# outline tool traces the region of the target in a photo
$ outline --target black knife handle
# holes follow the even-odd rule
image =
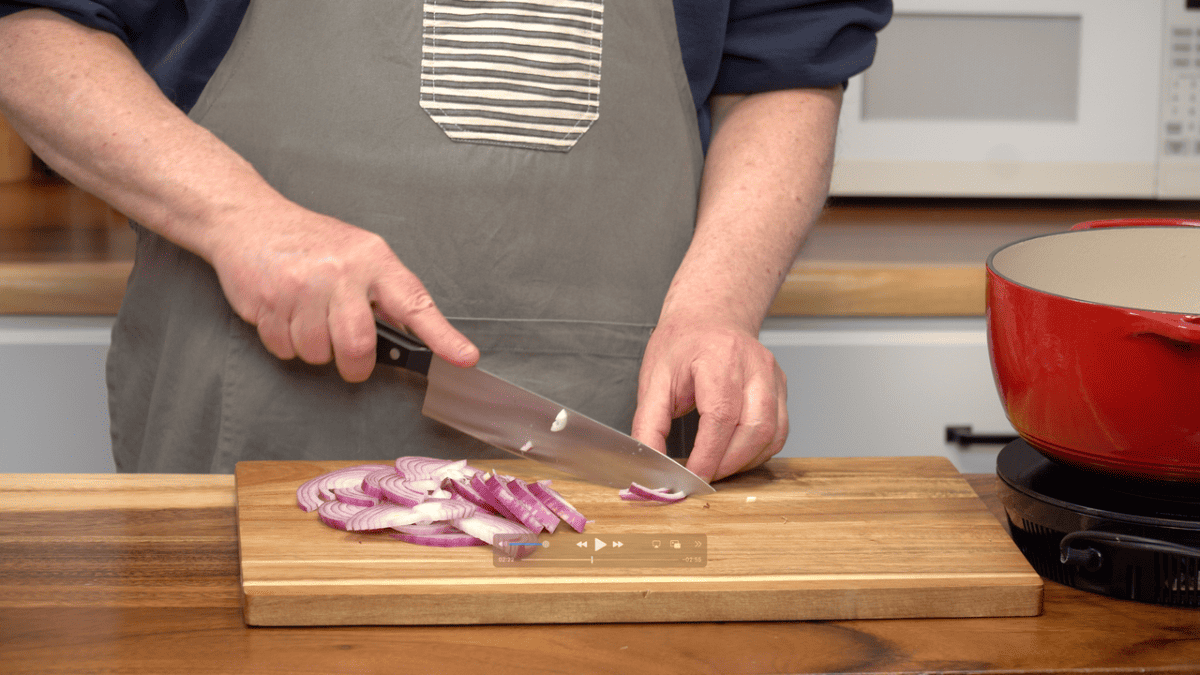
[[[399,330],[377,319],[376,324],[377,337],[376,358],[376,363],[400,367],[427,376],[433,355],[431,350],[415,337]]]

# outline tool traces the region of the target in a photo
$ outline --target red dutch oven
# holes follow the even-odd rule
[[[1092,470],[1144,479],[1200,482],[1200,222],[1148,219],[1083,222],[1068,231],[1025,239],[998,249],[987,260],[987,316],[989,349],[997,388],[1011,424],[1026,441],[1052,459]]]

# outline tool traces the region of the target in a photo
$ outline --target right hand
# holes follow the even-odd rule
[[[415,333],[434,353],[459,367],[477,363],[479,350],[446,320],[421,282],[404,266],[382,237],[336,219],[310,211],[290,202],[282,201],[237,217],[242,222],[222,224],[223,236],[210,244],[208,257],[236,314],[256,327],[264,346],[282,360],[298,357],[311,364],[324,364],[333,359],[342,378],[349,382],[361,382],[371,374],[375,361],[375,315]]]

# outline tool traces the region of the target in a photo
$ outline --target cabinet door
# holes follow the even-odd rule
[[[116,470],[112,458],[105,376],[105,360],[110,340],[112,317],[0,317],[0,473],[102,473]]]
[[[818,318],[769,318],[760,338],[770,348],[788,376],[791,433],[781,456],[893,456],[940,455],[948,457],[962,472],[992,473],[1000,445],[975,445],[964,447],[946,441],[946,426],[971,426],[976,433],[1014,434],[1001,405],[992,374],[986,340],[986,321],[981,318],[874,318],[850,319]]]

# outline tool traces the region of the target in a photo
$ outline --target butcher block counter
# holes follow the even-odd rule
[[[161,673],[643,673],[971,672],[976,673],[1193,673],[1200,669],[1200,615],[1194,610],[1147,605],[1089,594],[1046,581],[1040,615],[998,618],[692,623],[597,623],[518,625],[287,627],[246,626],[241,601],[235,477],[223,475],[19,475],[0,475],[0,670],[6,674],[82,672]],[[1001,517],[992,475],[968,475],[965,480],[995,517]]]
[[[770,311],[777,316],[978,316],[984,313],[984,263],[991,251],[1018,239],[1063,230],[1083,220],[1128,217],[1200,217],[1200,203],[1092,200],[834,199],[814,228]],[[111,315],[118,309],[133,256],[134,238],[123,217],[98,200],[56,178],[48,177],[0,184],[0,314]]]

